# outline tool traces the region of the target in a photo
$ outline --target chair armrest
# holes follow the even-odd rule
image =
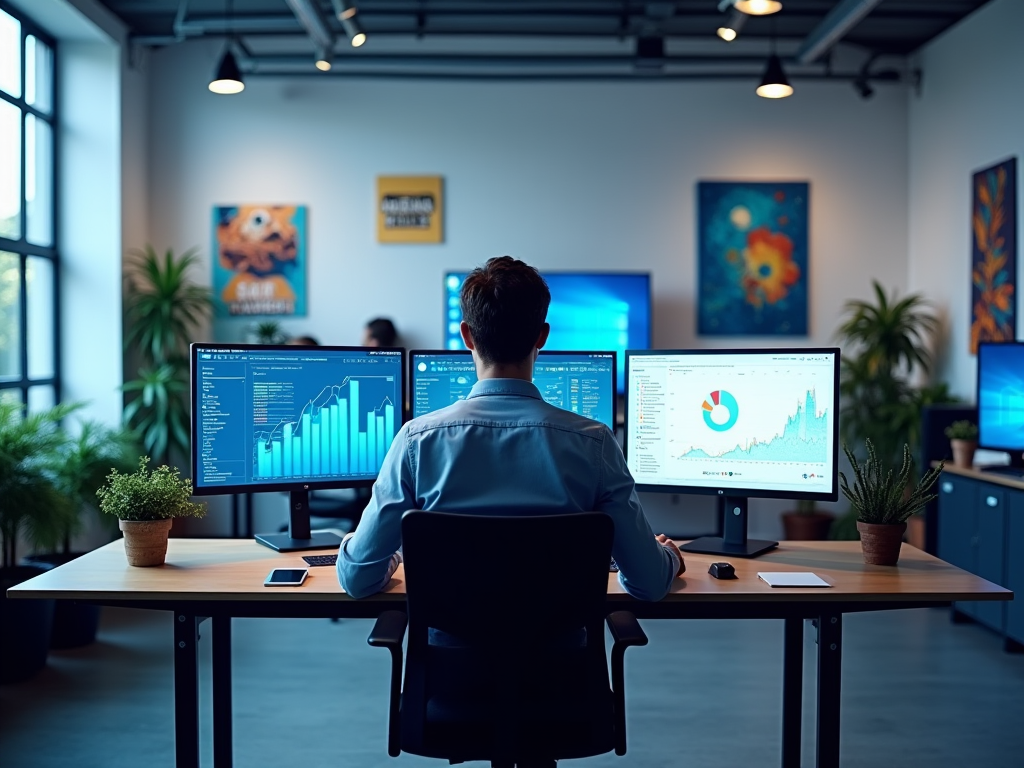
[[[612,689],[615,711],[615,753],[620,756],[626,754],[626,728],[624,678],[624,655],[627,648],[633,646],[644,646],[648,644],[648,638],[634,615],[627,611],[616,611],[606,616],[606,621],[613,638],[611,653],[611,667]]]
[[[400,719],[401,681],[403,663],[403,641],[408,621],[406,613],[399,611],[384,611],[377,619],[367,641],[370,646],[387,648],[391,653],[392,666],[391,671],[389,713],[388,750],[389,756],[396,757],[401,753]]]
[[[367,640],[368,644],[375,647],[396,648],[401,651],[403,641],[408,619],[406,612],[390,610],[379,615]]]

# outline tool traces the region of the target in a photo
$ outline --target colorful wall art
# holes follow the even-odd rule
[[[774,335],[804,336],[808,334],[808,216],[809,184],[805,182],[698,182],[698,335]]]
[[[237,205],[213,207],[213,234],[214,238],[213,281],[217,316],[222,317],[248,315],[302,316],[306,314],[306,263],[307,219],[305,206],[260,205]]]
[[[410,176],[406,177],[380,176],[377,180],[377,221],[378,243],[442,243],[443,203],[442,176]]]
[[[1011,158],[996,165],[973,174],[972,231],[972,310],[970,344],[970,354],[977,354],[977,344],[982,341],[1013,341],[1016,337],[1016,285],[1017,229],[1016,158]]]

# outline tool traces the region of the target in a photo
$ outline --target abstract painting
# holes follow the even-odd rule
[[[698,334],[736,336],[767,335],[805,336],[808,332],[808,215],[809,184],[805,182],[698,182]]]
[[[1017,257],[1016,186],[1016,158],[1011,158],[996,165],[973,174],[972,229],[972,310],[970,344],[970,354],[977,354],[977,344],[982,341],[1013,341],[1016,337],[1016,261]]]
[[[302,316],[306,314],[306,206],[262,205],[236,205],[213,207],[213,233],[214,237],[213,284],[217,316],[221,317],[247,315]]]

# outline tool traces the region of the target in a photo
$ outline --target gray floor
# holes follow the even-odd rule
[[[846,617],[842,757],[845,768],[937,765],[1019,768],[1024,760],[1024,656],[1003,654],[1000,639],[975,625],[950,625],[947,611],[932,609]],[[361,620],[235,620],[235,764],[238,768],[444,766],[446,762],[406,756],[390,760],[384,748],[388,654],[364,644],[371,623]],[[629,751],[624,758],[599,757],[575,764],[597,768],[712,766],[717,768],[777,766],[779,762],[781,623],[766,621],[647,621],[651,646],[631,651],[627,663]],[[106,609],[98,643],[88,648],[52,653],[47,669],[30,683],[0,687],[0,764],[5,768],[169,767],[173,765],[170,618],[162,613]],[[804,766],[812,766],[813,720],[806,710]],[[209,728],[204,733],[204,766],[212,765]],[[813,667],[807,663],[808,696],[813,696]],[[812,632],[807,628],[807,650],[813,649]]]

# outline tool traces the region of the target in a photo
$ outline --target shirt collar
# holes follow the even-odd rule
[[[484,396],[503,395],[509,395],[542,399],[539,391],[533,383],[520,379],[502,378],[478,380],[473,387],[467,399]]]

